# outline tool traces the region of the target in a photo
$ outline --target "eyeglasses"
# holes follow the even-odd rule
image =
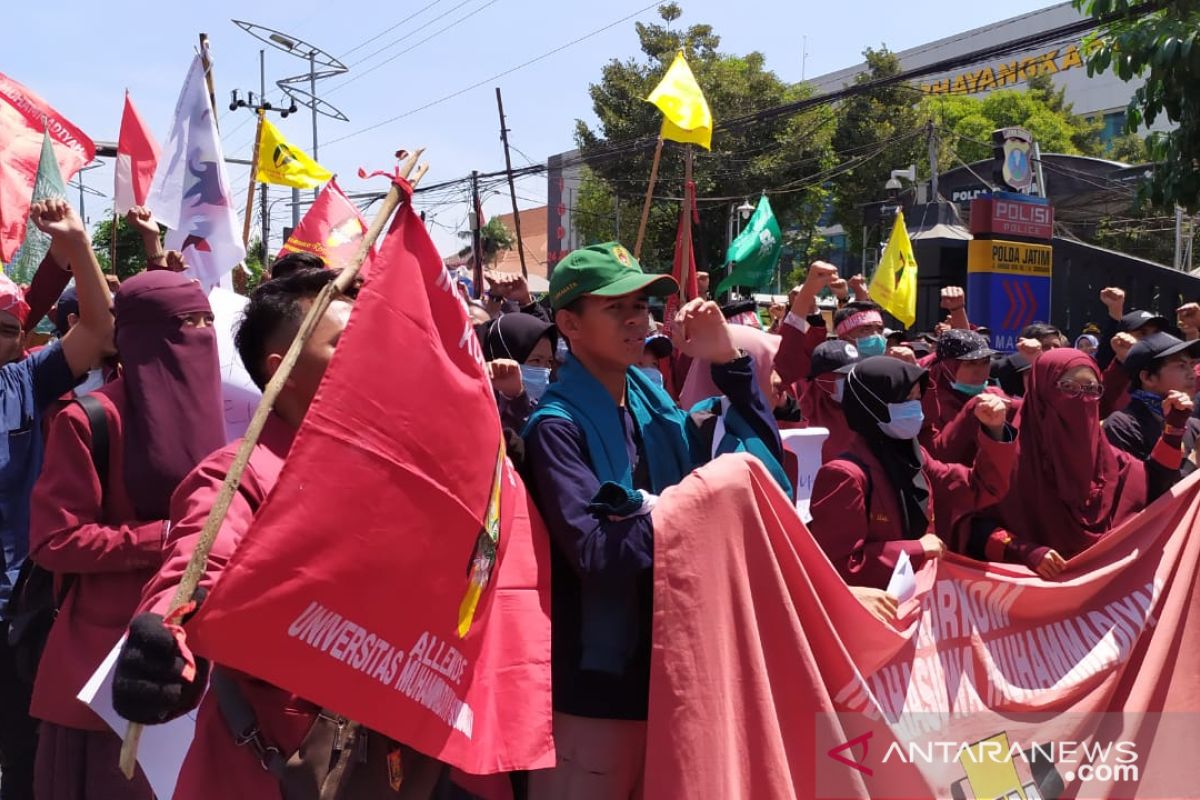
[[[1072,399],[1097,400],[1104,395],[1105,387],[1101,384],[1097,383],[1091,384],[1081,384],[1073,380],[1063,379],[1056,384],[1058,389]]]

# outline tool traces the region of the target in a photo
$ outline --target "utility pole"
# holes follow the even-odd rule
[[[477,300],[483,297],[483,257],[481,243],[481,206],[478,182],[478,170],[473,170],[471,174],[472,198],[473,207],[469,218],[471,222],[473,263],[474,272],[473,274]]]
[[[938,163],[938,145],[935,127],[932,120],[927,123],[928,145],[931,175],[931,196],[928,201],[935,204],[939,202],[939,188],[938,184],[939,180]]]
[[[520,215],[518,209],[507,134],[507,129],[500,88],[496,87],[495,91],[500,121],[500,134],[504,149],[507,178],[509,186],[514,223],[522,275],[527,279],[528,274],[523,246]]]

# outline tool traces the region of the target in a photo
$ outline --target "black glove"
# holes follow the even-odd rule
[[[116,663],[113,682],[113,705],[118,714],[129,721],[144,724],[159,724],[184,714],[197,704],[207,685],[209,662],[195,656],[196,674],[190,682],[183,678],[186,663],[177,641],[160,614],[147,612],[133,618]],[[195,598],[197,605],[203,600],[203,590],[198,590]],[[189,620],[194,610],[182,620]]]

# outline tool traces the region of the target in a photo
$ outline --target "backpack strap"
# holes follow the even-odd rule
[[[104,407],[95,396],[89,394],[78,397],[74,401],[83,409],[87,417],[91,433],[91,446],[90,450],[93,466],[100,481],[102,493],[106,490],[108,477],[110,441],[107,418]]]
[[[102,497],[106,494],[109,466],[110,442],[108,422],[104,407],[96,397],[88,393],[73,400],[83,409],[88,420],[91,436],[90,454],[93,466],[100,482]],[[61,580],[56,601],[57,609],[62,607],[78,576],[73,573],[60,574]]]
[[[870,513],[873,490],[873,480],[869,469],[863,460],[857,456],[849,452],[844,452],[833,459],[834,460],[846,461],[856,465],[862,471],[865,481],[865,487],[864,496],[868,519],[870,519]]]

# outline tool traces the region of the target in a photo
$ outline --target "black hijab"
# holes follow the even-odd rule
[[[928,384],[928,371],[890,356],[875,356],[860,361],[847,376],[842,405],[849,427],[863,437],[871,451],[880,462],[892,486],[897,491],[905,538],[916,540],[928,530],[930,489],[922,471],[923,461],[922,449],[917,440],[899,440],[886,435],[879,427],[878,422],[890,422],[887,404],[906,402],[914,385],[920,383],[923,392]]]
[[[553,325],[533,315],[518,312],[509,314],[504,314],[486,323],[481,327],[480,335],[486,360],[509,359],[523,364],[529,357],[533,349],[542,338],[549,336],[552,348],[557,344],[556,330]]]

